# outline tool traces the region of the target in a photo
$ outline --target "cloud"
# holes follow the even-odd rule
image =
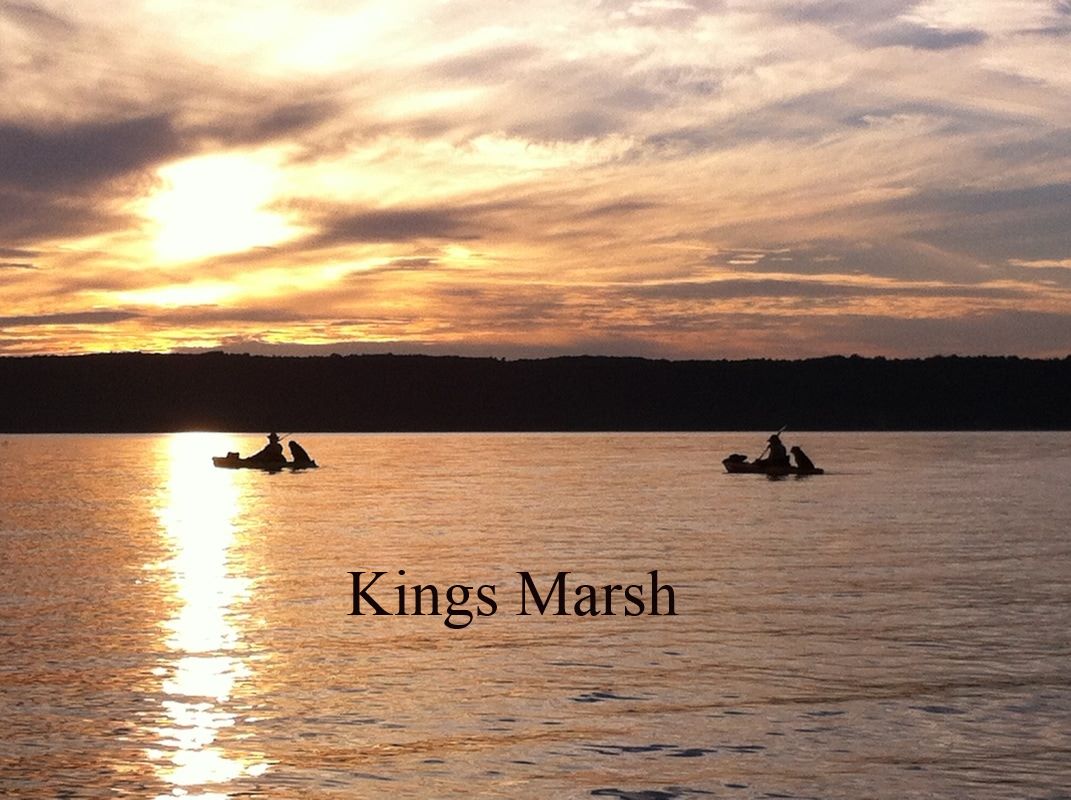
[[[943,50],[980,44],[989,37],[984,31],[973,29],[950,30],[902,22],[877,29],[865,37],[873,46],[902,46],[925,50]]]
[[[707,263],[718,268],[755,273],[789,273],[802,276],[816,276],[837,274],[906,281],[941,281],[962,284],[976,283],[992,280],[995,275],[976,259],[958,253],[908,239],[858,240],[819,239],[800,242],[782,242],[773,249],[733,249],[716,252],[706,258]]]
[[[840,342],[842,352],[854,342],[860,354],[899,354],[926,355],[949,354],[972,355],[1013,355],[1029,352],[1042,356],[1063,356],[1071,351],[1071,327],[1067,314],[1017,310],[992,310],[992,311],[945,318],[847,317],[827,322],[834,330],[827,330],[830,340]]]
[[[851,283],[833,280],[804,280],[760,278],[749,278],[691,282],[665,283],[649,285],[623,290],[621,294],[663,299],[704,300],[766,298],[833,300],[895,296],[921,298],[959,298],[1022,299],[1032,296],[1027,287],[905,284],[901,285],[866,282]]]
[[[608,11],[610,20],[640,27],[681,29],[691,26],[702,15],[718,11],[724,8],[725,3],[719,0],[601,0],[599,7]]]
[[[388,339],[375,342],[344,340],[316,344],[278,343],[255,337],[234,336],[218,347],[186,349],[191,353],[208,350],[269,355],[310,355],[386,353],[519,358],[537,358],[570,355],[611,355],[659,358],[720,357],[809,357],[848,353],[909,357],[955,354],[968,355],[1020,355],[1026,343],[1040,356],[1061,357],[1071,351],[1071,330],[1064,315],[1011,310],[945,318],[903,318],[866,315],[816,316],[800,315],[787,319],[737,313],[707,316],[696,326],[683,317],[681,327],[666,326],[654,337],[651,330],[639,326],[580,333],[566,342],[532,343],[524,338],[502,337],[441,342]],[[713,334],[718,344],[700,349],[704,334]],[[750,342],[741,338],[740,330],[749,331]]]
[[[536,63],[539,57],[546,52],[544,48],[533,43],[516,43],[505,45],[501,45],[449,56],[435,60],[423,68],[428,79],[435,82],[458,82],[462,83],[479,82],[499,83],[512,77],[513,71]]]
[[[839,25],[863,26],[890,19],[894,19],[916,5],[917,0],[872,0],[863,5],[849,0],[814,0],[810,2],[781,2],[772,4],[774,12],[783,19],[794,22],[804,22]]]
[[[201,150],[207,141],[233,146],[261,145],[318,125],[336,110],[329,101],[314,100],[302,102],[284,102],[216,118],[209,122],[185,126],[169,113],[126,118],[27,126],[0,123],[0,235],[10,242],[27,243],[75,238],[104,232],[135,229],[142,223],[129,208],[130,201],[149,193],[156,183],[155,170],[166,163]]]
[[[1037,260],[1031,261],[1019,259],[1011,259],[1009,263],[1014,266],[1035,269],[1071,269],[1071,258],[1058,260],[1051,259],[1047,260]]]
[[[38,4],[6,1],[0,3],[0,16],[11,20],[29,30],[52,36],[70,34],[75,32],[78,28],[72,21],[47,10]]]
[[[532,344],[521,341],[455,341],[444,343],[398,340],[383,340],[374,342],[345,340],[319,344],[279,343],[251,337],[233,337],[216,347],[179,348],[179,352],[194,353],[218,351],[259,355],[320,356],[336,354],[344,355],[377,354],[486,357],[495,357],[511,359],[542,358],[590,354],[628,356],[665,357],[668,352],[658,344],[640,336],[630,337],[613,336],[578,340],[567,344]]]
[[[338,215],[323,222],[321,231],[307,243],[313,246],[327,246],[352,243],[383,242],[405,242],[429,239],[466,239],[477,238],[470,225],[451,210],[435,208],[404,208],[400,209],[373,209]]]
[[[283,308],[264,308],[260,307],[246,308],[231,308],[212,306],[198,306],[161,310],[143,309],[136,315],[148,324],[178,326],[229,323],[248,323],[271,324],[303,322],[311,319],[308,314]]]
[[[1013,338],[1006,311],[1068,313],[1071,195],[1070,82],[1058,40],[1071,18],[1069,4],[934,0],[695,2],[684,0],[610,0],[589,4],[553,0],[538,13],[470,0],[447,4],[239,4],[202,16],[171,3],[39,5],[32,0],[0,0],[0,91],[0,251],[8,319],[85,318],[78,333],[23,324],[21,349],[79,349],[123,345],[161,348],[188,341],[282,339],[325,341],[365,336],[459,349],[506,341],[496,352],[572,352],[586,346],[674,354],[817,352],[879,342],[859,322],[867,313],[906,321],[874,328],[894,347],[926,347],[923,331],[967,347],[968,316]],[[284,221],[290,239],[202,260],[161,262],[158,231],[218,199],[195,187],[162,218],[147,199],[163,187],[156,171],[180,159],[216,155],[266,165],[264,194],[249,204]],[[196,299],[199,291],[222,306],[158,308],[167,298]],[[85,313],[137,314],[121,326]],[[909,320],[944,316],[952,327],[929,327]],[[1042,346],[1026,324],[1023,347]],[[211,218],[228,231],[227,207]]]
[[[32,315],[0,316],[0,328],[31,326],[79,325],[85,324],[106,325],[138,318],[139,314],[133,312],[114,310],[116,311],[85,311]]]
[[[908,17],[918,0],[880,0],[862,3],[819,0],[819,2],[795,3],[778,8],[778,13],[784,19],[829,27],[851,41],[871,47],[899,46],[925,50],[944,50],[979,44],[989,38],[985,31],[972,28],[950,28],[913,21]]]
[[[281,252],[314,252],[319,250],[359,245],[417,243],[430,240],[470,241],[478,239],[495,227],[490,220],[493,215],[517,209],[517,205],[489,203],[459,204],[455,206],[406,206],[379,208],[334,206],[306,200],[293,200],[279,207],[284,211],[301,215],[305,225],[316,232],[253,255],[258,260],[271,259]],[[240,254],[234,258],[239,262],[247,260],[246,256]]]
[[[1015,258],[1033,260],[1060,258],[1071,250],[1071,229],[1066,222],[1071,216],[1071,181],[1007,189],[953,189],[933,190],[890,202],[890,208],[911,213],[919,219],[918,238],[948,250],[971,254],[980,259],[999,261]]]
[[[439,259],[428,256],[415,256],[411,257],[401,257],[391,258],[387,262],[363,269],[353,271],[346,276],[346,280],[352,281],[365,279],[370,276],[393,272],[403,272],[433,270],[439,270],[448,268]]]
[[[293,139],[333,118],[340,110],[335,99],[328,96],[321,98],[280,102],[256,97],[251,101],[239,98],[234,101],[239,107],[214,115],[206,121],[196,121],[182,131],[187,139],[204,139],[228,146],[265,144],[281,139]],[[317,87],[310,87],[307,91],[318,92]]]
[[[656,208],[659,204],[651,200],[631,199],[626,198],[612,202],[598,205],[583,212],[585,217],[614,217],[647,211]]]
[[[14,125],[0,125],[0,185],[32,190],[79,189],[159,164],[182,153],[185,149],[171,119],[163,114],[144,117],[39,128]]]
[[[131,216],[112,208],[108,198],[76,197],[72,198],[40,192],[4,190],[0,185],[0,238],[9,243],[23,243],[27,245],[39,245],[53,240],[83,236],[124,227],[133,223]]]

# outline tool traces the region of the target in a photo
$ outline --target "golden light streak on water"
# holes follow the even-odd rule
[[[175,614],[164,622],[166,644],[174,657],[169,665],[158,670],[165,699],[162,703],[167,722],[157,730],[159,747],[146,752],[161,778],[174,786],[171,794],[158,797],[221,798],[229,795],[215,791],[238,778],[263,774],[267,765],[244,754],[229,752],[217,742],[222,731],[234,727],[238,720],[229,703],[237,683],[252,678],[249,667],[238,657],[243,635],[234,612],[249,598],[250,582],[231,554],[236,522],[242,512],[242,494],[234,473],[213,469],[205,454],[226,451],[231,444],[225,434],[183,433],[170,436],[160,457],[166,459],[167,480],[158,516],[172,556],[162,566],[172,572]],[[214,791],[196,793],[206,785]]]

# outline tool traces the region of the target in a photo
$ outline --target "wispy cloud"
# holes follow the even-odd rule
[[[77,26],[66,17],[60,16],[35,3],[23,2],[14,2],[10,0],[0,3],[0,17],[4,17],[16,25],[36,33],[53,36],[69,34],[77,31]]]
[[[83,311],[51,314],[4,316],[0,317],[0,329],[23,326],[57,326],[91,324],[107,325],[136,318],[137,314],[131,312],[117,311]]]

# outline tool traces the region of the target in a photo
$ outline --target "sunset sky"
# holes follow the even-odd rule
[[[687,357],[976,354],[1067,355],[1071,341],[1071,0],[960,0],[835,2],[639,0],[635,2],[331,2],[0,0],[0,354],[215,348],[257,352],[420,352],[518,356],[578,353]]]

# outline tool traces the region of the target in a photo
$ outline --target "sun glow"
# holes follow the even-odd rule
[[[186,261],[276,244],[298,234],[300,229],[290,224],[283,215],[265,209],[276,196],[277,171],[273,163],[258,157],[230,154],[221,154],[194,158],[171,164],[158,170],[163,188],[147,202],[144,213],[155,223],[154,251],[158,259],[168,262]]]

